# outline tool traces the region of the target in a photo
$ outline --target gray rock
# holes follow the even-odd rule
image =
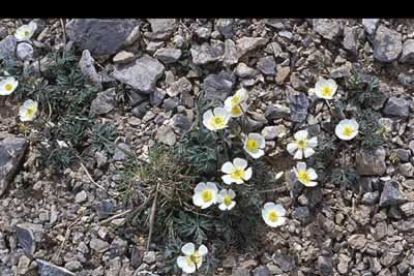
[[[354,234],[350,236],[347,241],[350,247],[354,249],[359,250],[363,249],[367,243],[367,239],[366,239],[365,235],[361,234]]]
[[[356,55],[358,54],[358,49],[360,45],[359,40],[359,39],[363,34],[363,30],[361,30],[358,26],[350,27],[346,26],[344,29],[344,38],[342,44],[346,50],[347,50],[353,54]]]
[[[288,19],[272,18],[268,18],[270,19],[265,19],[265,24],[279,30],[281,29],[285,29],[289,24]]]
[[[293,211],[292,216],[300,221],[305,222],[310,218],[310,211],[308,207],[304,206],[302,207],[298,207]]]
[[[225,48],[224,53],[223,64],[226,66],[230,66],[237,63],[238,61],[238,55],[236,45],[233,40],[229,39],[226,39],[225,42]]]
[[[281,57],[284,53],[279,43],[275,42],[270,42],[266,47],[265,51],[270,54],[273,54],[274,57],[277,58]]]
[[[369,35],[373,35],[375,32],[380,22],[380,19],[372,18],[368,18],[366,19],[362,19],[362,24],[365,30]]]
[[[266,107],[265,114],[266,119],[271,120],[279,119],[282,118],[286,119],[290,117],[290,109],[284,105],[275,104],[271,104]]]
[[[167,93],[170,97],[174,97],[180,94],[187,93],[191,92],[192,88],[192,84],[191,83],[187,78],[183,77],[171,84],[172,85],[168,88],[167,89]]]
[[[215,29],[221,33],[226,39],[229,38],[231,38],[233,35],[233,23],[234,19],[230,18],[231,19],[225,19],[221,18],[223,19],[217,19],[215,22]]]
[[[378,28],[372,43],[373,45],[373,54],[375,59],[381,62],[391,62],[397,60],[402,50],[402,38],[401,34],[382,25]]]
[[[206,64],[222,60],[223,59],[224,51],[224,43],[222,43],[222,45],[219,43],[213,46],[206,42],[200,45],[198,44],[193,44],[190,50],[191,51],[192,59],[193,63],[197,65],[206,65]]]
[[[131,104],[134,107],[143,102],[147,99],[147,96],[136,92],[137,91],[130,90],[127,94]],[[156,94],[158,89],[156,89],[153,94],[152,94],[149,96]]]
[[[398,76],[398,82],[402,85],[407,88],[414,88],[414,74],[412,73],[401,72]]]
[[[15,53],[17,45],[17,39],[12,35],[8,35],[7,37],[0,41],[0,60],[2,59],[9,60],[13,59],[15,57]]]
[[[133,53],[129,52],[123,50],[123,51],[118,52],[113,58],[113,62],[116,63],[127,63],[133,61],[135,56],[134,55]]]
[[[173,63],[177,61],[178,61],[181,56],[182,53],[180,49],[168,48],[160,48],[155,52],[154,57],[167,64],[169,63]]]
[[[406,203],[405,203],[399,206],[401,211],[405,214],[404,215],[408,217],[414,215],[414,202],[408,202]]]
[[[219,74],[211,74],[206,77],[203,84],[203,87],[205,94],[206,99],[218,99],[224,101],[233,91],[234,78],[230,72],[221,71]]]
[[[409,115],[409,103],[406,99],[402,98],[394,97],[390,97],[392,98],[389,98],[384,108],[383,113],[388,116],[403,117],[408,117]]]
[[[140,118],[142,119],[145,115],[147,111],[147,107],[148,103],[146,102],[144,102],[139,105],[135,107],[131,110],[132,113],[135,117]]]
[[[407,62],[411,63],[414,62],[414,39],[408,39],[403,43],[403,47],[402,52],[400,59],[400,62]]]
[[[175,110],[179,105],[179,99],[176,97],[172,97],[165,100],[164,99],[163,105],[164,109],[168,112],[169,111]]]
[[[38,266],[38,271],[40,275],[41,276],[75,276],[75,274],[68,270],[62,267],[59,267],[53,264],[43,260],[37,259],[36,262]]]
[[[165,144],[169,146],[173,146],[176,142],[177,141],[177,137],[173,130],[171,126],[167,125],[162,125],[157,131],[155,138],[158,142]]]
[[[399,164],[398,166],[398,170],[401,174],[402,175],[406,177],[411,178],[413,176],[414,172],[414,168],[412,164],[408,162],[407,163]]]
[[[298,122],[300,123],[306,120],[308,113],[309,104],[310,104],[309,100],[305,93],[295,92],[292,90],[288,92],[288,99],[290,103],[289,107],[290,109],[291,120],[294,122]]]
[[[65,268],[71,271],[81,271],[83,268],[82,264],[78,261],[76,260],[72,260],[74,261],[70,261],[65,264]]]
[[[152,32],[150,35],[150,38],[153,39],[165,40],[172,36],[177,27],[177,23],[175,19],[148,19],[149,22],[151,26]]]
[[[89,245],[91,249],[92,249],[98,253],[102,253],[106,252],[109,248],[109,243],[98,238],[92,238]]]
[[[121,161],[125,160],[128,156],[127,152],[131,153],[131,149],[130,149],[129,145],[128,145],[124,143],[119,143],[115,149],[115,150],[113,158],[114,161]]]
[[[115,88],[109,88],[108,90],[98,93],[96,98],[92,101],[90,109],[90,116],[101,115],[107,114],[108,113],[114,109],[116,105],[116,95]]]
[[[276,63],[273,57],[271,56],[260,58],[257,64],[257,69],[263,73],[264,75],[275,76],[276,74]]]
[[[258,267],[253,270],[253,276],[271,276],[270,271],[268,267],[262,265]]]
[[[343,20],[339,19],[313,19],[313,24],[314,30],[324,38],[329,40],[333,40],[342,35],[343,31]]]
[[[103,219],[108,217],[114,213],[115,209],[114,205],[110,199],[105,199],[95,205],[95,209],[99,217],[99,218]]]
[[[235,266],[232,268],[232,272],[231,275],[234,276],[251,276],[251,271],[249,269],[241,267]]]
[[[384,148],[379,148],[373,152],[365,151],[361,151],[356,154],[356,168],[358,173],[362,176],[372,175],[373,176],[379,176],[385,173],[386,169],[386,165],[385,161],[386,153]]]
[[[110,255],[113,256],[125,256],[127,252],[128,248],[128,242],[124,240],[119,237],[115,237],[110,246]]]
[[[153,58],[148,55],[145,55],[131,63],[125,64],[116,65],[115,70],[113,74],[114,78],[122,83],[126,84],[139,91],[145,94],[149,94],[154,91],[156,82],[163,75],[165,70],[164,65],[157,60]]]
[[[277,127],[279,126],[267,126],[265,127],[264,127],[261,133],[264,136],[265,140],[273,140],[280,134],[279,131],[281,129]]]
[[[259,73],[258,71],[248,66],[244,63],[242,63],[242,62],[238,64],[235,70],[236,77],[237,76],[241,78],[252,78],[258,75]]]
[[[13,179],[15,175],[19,169],[23,161],[24,153],[26,149],[27,145],[26,139],[7,135],[6,138],[0,141],[0,196],[5,192],[9,184]]]
[[[404,162],[408,162],[411,154],[410,155],[410,150],[399,148],[401,149],[397,149],[394,151],[397,155],[400,161]]]
[[[100,74],[97,71],[94,65],[95,61],[88,50],[84,50],[82,53],[82,56],[79,62],[79,67],[82,73],[85,77],[87,79],[92,83],[97,86],[97,87],[102,88],[102,82],[104,82],[104,77]]]
[[[397,205],[398,205],[407,201],[406,197],[404,195],[399,189],[399,184],[398,182],[394,180],[389,180],[391,181],[386,182],[384,186],[384,188],[382,192],[379,205],[382,207]]]
[[[151,105],[156,106],[158,106],[162,104],[164,99],[166,95],[166,92],[160,89],[156,88],[154,92],[151,94],[150,95],[150,101]]]
[[[368,192],[364,194],[361,201],[363,204],[370,205],[374,205],[378,200],[380,195],[378,191],[373,191],[375,192]]]
[[[163,47],[164,46],[164,42],[162,41],[151,41],[147,44],[146,51],[151,54],[155,53],[155,51]]]
[[[236,43],[239,54],[239,57],[241,57],[248,53],[266,45],[268,39],[264,38],[252,37],[243,37],[239,39],[238,39]]]
[[[80,204],[86,202],[87,200],[88,194],[87,196],[86,190],[85,192],[84,190],[76,194],[75,199],[75,203]]]
[[[265,124],[265,121],[262,121],[256,120],[248,116],[246,116],[242,118],[243,122],[244,130],[247,132],[257,132],[261,130]]]
[[[332,262],[332,257],[323,255],[318,257],[317,264],[319,271],[322,276],[328,276],[332,275],[333,271]]]
[[[22,248],[27,257],[31,257],[34,253],[36,249],[35,237],[34,236],[33,231],[29,228],[18,226],[16,226],[16,234],[18,239],[18,243]]]
[[[211,29],[209,28],[204,27],[200,27],[195,30],[195,34],[200,38],[206,40],[210,38],[211,34]]]
[[[380,259],[380,262],[383,266],[388,267],[395,264],[398,261],[399,257],[402,253],[401,251],[394,248],[388,248],[390,249],[386,249],[384,253],[382,255]]]
[[[73,19],[66,24],[66,34],[71,41],[82,50],[88,49],[93,55],[101,56],[102,55],[111,55],[116,53],[122,46],[138,22],[133,19]]]
[[[349,268],[349,264],[351,260],[351,258],[347,255],[343,254],[339,254],[339,262],[337,268],[338,272],[343,275],[347,275]]]
[[[174,128],[178,131],[176,132],[182,133],[187,132],[191,127],[191,122],[188,117],[182,114],[176,114],[173,119],[174,123]]]
[[[288,255],[286,255],[278,253],[274,253],[272,256],[272,259],[275,264],[284,272],[290,272],[297,268],[294,258]]]
[[[131,250],[131,266],[136,269],[142,264],[142,253],[140,249],[136,246],[133,246]]]
[[[153,251],[149,251],[145,253],[143,259],[144,262],[151,265],[152,264],[156,262],[156,253]]]
[[[16,54],[19,59],[24,61],[33,59],[34,50],[31,44],[26,42],[22,42],[17,45],[17,47]]]
[[[347,78],[351,77],[351,69],[352,69],[350,65],[346,64],[342,65],[342,66],[332,69],[331,73],[331,77],[335,79],[343,78]]]

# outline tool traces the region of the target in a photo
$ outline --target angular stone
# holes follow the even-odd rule
[[[113,58],[113,62],[116,63],[126,63],[131,62],[134,58],[135,57],[133,53],[125,51],[119,51]]]
[[[57,266],[53,264],[43,260],[38,259],[36,260],[38,267],[38,271],[40,275],[38,276],[75,276],[75,274],[68,270],[62,267]]]
[[[19,169],[23,160],[24,153],[26,149],[27,145],[26,139],[22,138],[15,137],[10,135],[8,136],[0,142],[0,196],[5,192],[9,184],[12,180]]]
[[[149,22],[151,26],[152,32],[149,36],[152,40],[153,39],[165,40],[172,36],[177,27],[177,23],[175,19],[167,18],[169,19],[148,19]]]
[[[86,191],[82,190],[84,191],[82,191],[77,194],[76,193],[75,199],[75,203],[79,204],[83,203],[87,201],[87,195]]]
[[[99,55],[97,56],[115,54],[122,46],[131,32],[138,23],[135,19],[73,19],[66,24],[66,33],[69,39],[73,41],[76,46],[77,46],[82,50],[88,49],[93,55]]]
[[[109,249],[109,243],[100,239],[96,238],[92,238],[92,240],[90,242],[90,248],[94,250],[98,253],[103,253]]]
[[[283,118],[285,119],[289,118],[290,114],[290,109],[287,107],[283,105],[276,104],[272,104],[267,106],[265,111],[265,115],[266,119],[271,120]]]
[[[146,94],[150,94],[155,90],[155,86],[156,82],[164,73],[164,65],[157,60],[153,58],[148,55],[145,55],[131,63],[125,64],[116,65],[113,75],[117,80],[128,85],[142,93]]]
[[[288,66],[278,66],[276,75],[275,82],[280,85],[284,83],[287,77],[289,76],[290,72],[290,67]]]
[[[18,243],[22,248],[26,255],[26,256],[30,257],[34,254],[36,247],[35,238],[32,230],[29,228],[18,226],[16,226],[16,232],[18,240]]]
[[[158,59],[164,63],[168,64],[169,63],[173,63],[177,61],[178,61],[181,56],[182,53],[180,49],[166,48],[160,48],[154,53],[154,57]]]
[[[257,69],[263,73],[264,75],[275,76],[276,72],[276,63],[273,57],[271,56],[260,58],[257,64]]]
[[[17,46],[16,54],[19,59],[24,61],[29,60],[30,60],[33,58],[34,50],[31,44],[24,42],[20,43]]]
[[[363,30],[357,26],[353,27],[348,27],[347,25],[344,29],[344,38],[342,44],[346,50],[347,50],[353,54],[356,55],[358,54],[358,49],[360,45],[359,40],[359,39],[363,34]]]
[[[375,36],[373,40],[373,54],[375,59],[381,62],[391,62],[396,60],[399,56],[402,50],[402,38],[401,34],[382,25],[377,29]]]
[[[203,87],[205,94],[204,96],[208,99],[218,99],[224,101],[230,94],[234,90],[232,90],[234,82],[234,78],[230,72],[221,71],[219,74],[211,74],[206,77],[203,84]]]
[[[265,46],[268,40],[266,38],[248,37],[243,37],[239,39],[238,39],[236,43],[239,54],[239,57],[241,57],[248,53],[257,49],[260,47]]]
[[[233,40],[229,39],[226,39],[225,42],[225,49],[224,53],[223,64],[226,66],[230,66],[237,63],[238,61],[238,55],[236,46]]]
[[[403,212],[405,216],[410,216],[414,215],[414,202],[409,202],[405,203],[401,205],[400,206],[401,211]]]
[[[389,98],[385,106],[383,111],[385,115],[389,116],[404,117],[408,117],[409,115],[409,103],[406,99],[402,98],[394,97],[390,97],[392,98]]]
[[[333,40],[335,39],[343,33],[343,20],[339,19],[313,19],[313,24],[314,30],[324,38],[329,40]]]
[[[414,62],[414,39],[406,39],[408,40],[404,41],[403,46],[402,53],[400,58],[400,62],[407,62],[411,63]]]
[[[386,169],[386,165],[385,161],[386,153],[384,148],[377,148],[374,152],[366,151],[362,150],[356,154],[356,168],[358,173],[362,176],[368,176],[370,175],[375,176],[379,176],[385,173]]]
[[[99,218],[103,219],[108,217],[114,213],[115,209],[114,205],[111,200],[107,199],[100,202],[99,202],[95,205],[95,209],[99,217]]]
[[[233,23],[234,19],[230,18],[228,19],[220,18],[222,19],[217,19],[215,23],[215,29],[221,33],[226,39],[232,37],[233,35]]]
[[[113,110],[115,108],[116,104],[116,95],[115,88],[109,88],[108,90],[98,93],[96,98],[92,101],[90,109],[90,116],[101,115],[106,114]]]
[[[269,276],[271,275],[270,272],[269,268],[265,266],[260,266],[256,268],[253,271],[253,276]]]
[[[220,44],[219,43],[215,45],[217,47],[214,47],[205,41],[202,45],[197,44],[193,44],[190,50],[191,52],[192,60],[194,64],[199,65],[206,65],[206,64],[222,60],[224,55],[225,48],[224,47],[224,43]]]
[[[383,189],[381,196],[379,205],[382,207],[397,205],[398,205],[407,201],[406,197],[404,195],[399,189],[399,184],[398,182],[394,180],[389,180],[391,181],[386,182]]]
[[[347,255],[343,254],[339,254],[339,262],[337,268],[338,272],[343,275],[347,275],[349,267],[349,262],[350,264],[351,258]]]
[[[367,243],[367,241],[364,235],[362,234],[352,234],[348,239],[348,243],[351,248],[359,250],[363,249]]]
[[[322,276],[328,276],[332,275],[333,271],[332,262],[332,257],[328,256],[319,256],[317,262],[317,266],[318,264],[319,271]]]
[[[7,60],[12,60],[15,56],[15,52],[17,45],[17,39],[12,35],[8,35],[7,37],[0,41],[0,60],[4,59]]]
[[[235,71],[236,76],[240,77],[241,78],[252,78],[258,75],[259,73],[258,71],[248,66],[244,63],[242,63],[242,62],[238,64]]]
[[[373,35],[375,32],[380,22],[380,19],[374,18],[365,18],[367,19],[362,19],[362,24],[365,30],[369,35]]]
[[[290,272],[297,268],[294,258],[288,255],[286,255],[278,253],[274,253],[272,256],[272,259],[275,264],[284,272]]]
[[[85,77],[88,80],[95,85],[100,88],[102,88],[102,82],[104,81],[104,77],[100,74],[97,71],[94,65],[95,61],[88,50],[84,50],[82,53],[82,56],[79,62],[79,67],[82,73]]]
[[[402,85],[407,88],[414,88],[414,74],[412,73],[401,72],[398,76],[398,82]]]
[[[158,142],[165,144],[169,146],[173,146],[176,143],[177,139],[176,135],[173,130],[171,126],[167,125],[162,125],[158,130],[155,137]]]
[[[187,78],[183,77],[171,84],[171,86],[167,88],[167,93],[170,97],[174,97],[180,94],[187,93],[191,92],[192,88],[192,84],[191,83]]]
[[[291,90],[288,94],[288,99],[290,103],[289,107],[290,109],[291,120],[294,122],[298,122],[300,123],[306,120],[308,113],[309,104],[310,104],[309,100],[305,93],[297,93]]]
[[[369,205],[374,205],[378,200],[380,195],[378,191],[373,191],[375,192],[368,192],[364,194],[362,200],[360,201],[364,204]]]
[[[124,143],[119,143],[115,149],[115,151],[113,156],[113,160],[116,161],[121,161],[125,160],[128,156],[128,154],[124,152],[128,152],[131,153],[131,150],[129,145]]]

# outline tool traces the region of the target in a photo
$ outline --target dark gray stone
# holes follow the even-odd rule
[[[314,30],[324,38],[329,40],[333,40],[342,35],[343,31],[343,20],[339,19],[313,19],[313,24]]]
[[[115,66],[115,70],[113,74],[114,78],[121,82],[130,86],[134,89],[145,94],[151,94],[155,89],[155,85],[158,79],[163,75],[165,70],[164,65],[157,60],[153,58],[148,55],[144,55],[144,56],[138,59],[133,62],[126,64],[120,64]]]
[[[346,26],[344,29],[344,38],[342,44],[346,50],[347,50],[353,54],[356,55],[358,54],[358,50],[360,43],[359,44],[359,39],[363,34],[363,30],[359,27],[358,26],[350,27]]]
[[[31,258],[34,253],[36,249],[36,247],[35,238],[32,229],[16,226],[16,234],[18,239],[18,243],[22,248],[26,255],[30,258]]]
[[[231,72],[222,71],[218,74],[211,74],[206,77],[203,84],[204,96],[208,99],[218,99],[224,101],[233,91],[234,78]]]
[[[402,38],[401,34],[382,25],[377,29],[375,36],[373,40],[373,54],[375,59],[381,62],[391,62],[397,60],[402,50]]]
[[[414,74],[412,73],[401,72],[398,76],[398,80],[400,84],[407,88],[414,88]]]
[[[69,39],[73,41],[76,46],[83,50],[87,49],[94,55],[100,56],[103,55],[111,55],[116,53],[121,47],[131,32],[138,23],[135,19],[73,19],[66,24],[66,32]]]
[[[372,18],[368,18],[366,19],[362,19],[362,24],[365,30],[369,35],[373,35],[375,32],[380,22],[380,19]]]
[[[384,148],[379,148],[372,152],[368,151],[363,151],[357,152],[356,157],[356,168],[358,173],[362,176],[368,176],[370,175],[375,176],[379,176],[385,173],[386,169],[386,165],[385,161],[386,153]]]
[[[146,100],[148,98],[144,95],[136,92],[136,91],[131,90],[127,92],[128,97],[132,106],[134,107]],[[150,95],[150,96],[156,93],[156,90],[154,93]],[[161,100],[162,102],[162,99]]]
[[[329,276],[333,274],[332,257],[330,256],[319,256],[317,262],[318,267],[319,271],[322,276]]]
[[[279,253],[274,253],[272,257],[273,262],[284,272],[290,272],[297,268],[296,263],[293,257]]]
[[[38,267],[38,271],[40,275],[41,276],[75,276],[75,273],[73,273],[70,271],[62,267],[59,267],[53,264],[43,260],[38,259],[36,260]]]
[[[98,93],[96,98],[92,101],[90,109],[90,116],[103,115],[108,113],[114,109],[116,105],[116,95],[115,88],[109,88],[108,90]]]
[[[0,142],[0,196],[5,192],[9,184],[12,180],[20,167],[21,163],[23,162],[23,158],[27,145],[26,139],[12,136],[9,136]]]
[[[132,109],[132,111],[131,111],[134,116],[141,119],[144,117],[147,111],[147,107],[148,103],[146,102],[144,102],[140,104]]]
[[[271,104],[266,107],[265,114],[266,119],[271,120],[278,119],[282,118],[287,119],[290,117],[290,109],[283,105],[275,104]]]
[[[239,54],[239,57],[241,57],[248,53],[266,45],[269,39],[257,37],[243,37],[239,39],[238,39],[236,43]]]
[[[94,65],[95,61],[88,50],[84,50],[82,53],[82,56],[79,62],[79,67],[82,73],[85,77],[88,80],[99,88],[102,88],[102,83],[104,79],[102,75],[98,73]]]
[[[200,45],[194,43],[191,48],[191,54],[193,63],[197,65],[206,65],[206,64],[222,60],[224,56],[225,47],[223,42],[217,42],[214,44],[210,45],[209,43],[205,42],[204,43]]]
[[[293,211],[292,216],[302,222],[307,222],[310,216],[310,212],[308,207],[304,206],[305,207],[298,207]]]
[[[8,35],[7,37],[0,41],[0,60],[2,59],[9,60],[13,59],[15,56],[15,52],[17,45],[17,39],[12,35]]]
[[[114,214],[115,208],[113,202],[109,199],[107,199],[100,202],[99,202],[95,205],[95,209],[100,219],[104,219]]]
[[[378,191],[373,191],[375,192],[368,192],[364,194],[361,201],[364,204],[373,206],[378,200],[380,195]]]
[[[187,78],[183,77],[171,84],[172,85],[168,88],[167,89],[167,94],[171,97],[173,97],[183,93],[187,93],[191,92],[192,88],[192,84],[191,83]]]
[[[268,268],[268,267],[262,265],[258,267],[253,270],[253,276],[270,276],[271,274]]]
[[[26,42],[22,42],[17,45],[17,47],[16,54],[19,59],[24,61],[29,60],[30,60],[33,58],[34,50],[31,44]]]
[[[174,128],[179,129],[177,130],[181,133],[187,132],[190,129],[191,125],[191,121],[189,120],[187,116],[181,114],[177,114],[174,118]]]
[[[178,107],[179,103],[179,99],[175,97],[172,97],[165,100],[164,99],[163,106],[164,108],[167,112],[173,110]]]
[[[230,18],[231,19],[225,19],[221,18],[223,19],[217,19],[215,23],[215,29],[221,33],[226,39],[229,38],[231,38],[233,35],[233,23],[234,19]]]
[[[131,255],[130,262],[132,267],[136,269],[142,264],[142,253],[141,251],[138,247],[134,246],[131,250]]]
[[[264,75],[275,76],[276,74],[276,63],[273,57],[272,56],[268,56],[260,59],[257,64],[257,69],[263,73]]]
[[[391,181],[386,182],[384,186],[384,188],[382,192],[379,205],[382,207],[397,205],[398,205],[407,201],[406,197],[404,195],[399,189],[399,184],[398,182],[394,180],[389,180]]]
[[[390,116],[393,117],[393,116],[398,117],[408,117],[409,115],[409,103],[406,99],[402,98],[394,97],[390,97],[392,98],[389,98],[385,106],[383,111],[384,115]]]
[[[150,39],[155,40],[165,40],[171,37],[177,27],[177,23],[175,19],[169,19],[171,18],[164,19],[160,19],[156,18],[158,19],[148,19],[149,22],[151,26],[152,31],[148,36]]]
[[[308,114],[308,110],[309,106],[310,103],[308,98],[305,93],[296,93],[292,90],[288,92],[288,98],[290,103],[289,108],[290,106],[290,113],[292,121],[301,123],[301,122],[305,121]]]
[[[401,62],[405,62],[412,63],[414,60],[414,39],[407,39],[405,42],[404,40],[402,52],[400,59]]]
[[[154,53],[154,57],[158,59],[164,63],[168,64],[169,63],[173,63],[177,61],[178,61],[181,56],[182,53],[180,49],[168,48],[160,48]]]

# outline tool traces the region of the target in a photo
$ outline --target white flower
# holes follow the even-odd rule
[[[358,133],[359,125],[355,120],[351,119],[345,119],[340,121],[337,125],[335,129],[335,133],[337,137],[343,140],[347,141],[352,139],[355,138]]]
[[[60,148],[67,148],[68,146],[66,142],[62,140],[63,141],[57,140],[57,143]]]
[[[217,107],[213,109],[215,110],[214,111],[210,110],[206,111],[203,115],[203,123],[207,128],[208,129],[214,131],[226,128],[228,122],[230,118],[230,114],[227,110],[222,107]]]
[[[298,180],[304,185],[308,187],[313,187],[319,184],[315,181],[317,178],[318,177],[314,169],[311,168],[307,169],[307,166],[305,162],[298,162],[296,168],[294,168],[294,172]]]
[[[225,106],[226,110],[232,115],[230,116],[234,118],[242,116],[245,111],[247,110],[248,106],[246,100],[247,102],[248,96],[247,91],[243,88],[237,91],[233,96],[228,97],[225,101]]]
[[[31,121],[35,118],[38,108],[38,103],[34,101],[29,99],[30,100],[26,100],[19,110],[20,121],[24,122],[25,121]]]
[[[307,158],[313,155],[315,152],[313,148],[317,146],[317,137],[315,137],[308,139],[308,131],[306,130],[300,130],[294,134],[294,138],[295,140],[294,142],[287,145],[287,149],[290,154],[294,155],[294,159],[298,159]]]
[[[220,191],[218,195],[218,199],[219,209],[223,211],[227,210],[231,210],[236,204],[236,203],[234,200],[235,196],[236,196],[235,192],[231,189],[227,190],[228,189],[224,189]]]
[[[203,209],[210,207],[213,204],[217,203],[217,197],[218,189],[215,183],[211,182],[206,182],[208,183],[201,182],[196,186],[194,190],[195,194],[193,196],[193,201],[194,205],[201,207]]]
[[[233,163],[229,161],[223,164],[221,168],[221,171],[227,175],[222,176],[222,180],[227,184],[235,183],[237,184],[241,184],[250,179],[252,175],[252,170],[251,168],[247,168],[248,164],[246,160],[241,158],[234,158]]]
[[[196,249],[195,251],[195,245],[192,243],[186,243],[181,249],[182,253],[186,256],[179,256],[177,259],[177,263],[178,267],[182,269],[185,273],[193,273],[198,269],[201,267],[203,261],[203,257],[208,254],[208,250],[206,246],[201,244],[197,251]]]
[[[244,142],[244,147],[245,151],[249,154],[255,159],[256,159],[264,155],[265,141],[264,137],[258,133],[249,133]]]
[[[264,206],[262,210],[262,216],[266,224],[270,226],[271,227],[277,227],[282,225],[285,224],[286,220],[286,211],[282,205],[273,203],[274,202],[269,202],[264,205]]]
[[[333,79],[329,79],[327,80],[321,77],[320,77],[318,81],[316,82],[315,87],[314,89],[310,89],[309,92],[311,93],[315,93],[319,98],[328,99],[332,99],[335,94],[338,87],[336,83]]]
[[[23,25],[18,28],[15,33],[15,37],[20,41],[30,40],[30,39],[34,33],[37,27],[37,24],[33,22],[31,22],[27,25]]]
[[[10,77],[8,77],[0,81],[0,95],[4,96],[9,95],[14,92],[18,85],[18,81],[14,79],[16,78]]]

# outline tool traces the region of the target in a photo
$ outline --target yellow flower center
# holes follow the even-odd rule
[[[225,120],[223,116],[216,115],[212,117],[210,121],[210,125],[214,128],[223,128],[225,125]]]
[[[308,140],[306,139],[301,139],[297,141],[297,145],[298,149],[303,149],[307,148],[308,144]]]
[[[33,107],[29,107],[28,109],[27,107],[26,113],[27,117],[33,117],[33,116],[35,112],[35,108]]]
[[[212,200],[213,194],[211,190],[209,189],[205,189],[207,190],[203,190],[201,196],[202,194],[202,198],[204,202],[208,202]]]
[[[323,86],[321,89],[321,94],[325,97],[330,97],[332,94],[332,88],[329,86]]]
[[[13,89],[13,85],[11,83],[7,83],[8,84],[5,84],[4,88],[6,89],[4,90],[11,91]]]
[[[223,203],[227,206],[228,206],[232,203],[232,199],[229,195],[225,195],[227,196],[224,196],[223,201]]]
[[[307,183],[311,181],[309,174],[306,170],[299,170],[297,176],[300,181],[304,183]]]
[[[257,150],[259,148],[259,144],[257,140],[255,139],[250,138],[247,140],[246,147],[249,151]]]
[[[238,105],[234,105],[231,110],[231,111],[233,115],[237,115],[243,112],[242,111],[242,110],[240,106]]]
[[[30,34],[30,32],[26,30],[24,33],[24,36],[28,37]]]
[[[232,105],[234,105],[238,104],[241,100],[241,95],[236,94],[236,95],[233,96],[231,100]]]
[[[347,126],[344,126],[342,133],[343,135],[348,137],[352,135],[354,131],[353,127],[349,125],[345,125]]]
[[[235,168],[235,170],[234,168],[232,172],[231,170],[230,176],[234,179],[235,179],[239,180],[243,178],[245,174],[245,170],[242,168]]]
[[[192,265],[194,264],[199,265],[200,261],[201,261],[201,257],[198,252],[197,250],[194,254],[186,256],[186,261],[187,265]]]
[[[268,219],[273,222],[277,221],[279,217],[278,213],[274,210],[270,210],[268,213]]]

